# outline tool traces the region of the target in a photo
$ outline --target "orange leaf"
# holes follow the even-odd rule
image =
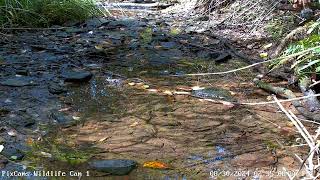
[[[143,167],[148,168],[163,169],[169,169],[173,168],[169,165],[165,163],[158,161],[148,161],[149,162],[145,162],[143,165]]]

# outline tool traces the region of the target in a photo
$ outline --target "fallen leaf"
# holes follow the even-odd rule
[[[26,142],[28,145],[32,145],[34,142],[34,140],[33,139],[29,137],[30,138],[27,138]]]
[[[151,86],[147,85],[144,85],[142,87],[145,89],[147,89]]]
[[[102,138],[98,141],[101,142],[102,142],[108,139],[109,138],[111,137],[105,137],[103,138]]]
[[[72,116],[73,119],[76,120],[80,120],[80,117],[76,116]]]
[[[268,48],[272,47],[272,45],[274,44],[270,43],[268,44],[264,46],[263,45],[263,49],[270,49]]]
[[[135,122],[131,124],[130,127],[134,127],[138,125],[140,123],[137,122]]]
[[[45,152],[40,152],[40,154],[44,157],[51,158],[52,156],[52,154]]]
[[[164,90],[163,93],[167,95],[173,95],[173,93],[169,90]]]
[[[165,163],[158,161],[148,161],[150,162],[145,162],[143,165],[143,167],[148,168],[163,169],[171,169],[173,168],[169,165]]]
[[[186,91],[192,91],[192,89],[193,88],[189,87],[180,86],[176,88],[177,90]]]
[[[59,112],[63,112],[67,111],[71,109],[71,107],[67,107],[67,108],[60,109]]]
[[[262,53],[261,52],[259,56],[262,58],[267,58],[268,57],[268,53],[266,52]]]
[[[0,153],[3,151],[4,147],[3,145],[0,145]]]
[[[231,95],[236,95],[236,93],[232,91],[229,91]]]
[[[133,86],[137,83],[131,82],[129,83],[128,84],[128,85]]]
[[[193,85],[192,90],[199,90],[206,89],[204,87],[194,86]]]
[[[15,160],[19,159],[18,158],[17,156],[11,156],[10,159]]]
[[[182,95],[190,95],[191,93],[190,92],[178,91],[174,91],[173,94]]]
[[[159,91],[156,89],[148,89],[149,92],[154,92],[155,93]]]
[[[7,134],[10,136],[16,136],[17,135],[15,131],[14,130],[10,130],[10,132],[9,130]]]

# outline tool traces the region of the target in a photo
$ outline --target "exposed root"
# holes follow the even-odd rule
[[[273,86],[268,83],[261,81],[260,78],[255,78],[254,81],[255,85],[260,88],[264,90],[275,94],[289,99],[295,99],[296,97],[294,93],[290,90],[285,88]],[[292,101],[293,106],[305,117],[311,120],[315,121],[320,122],[320,113],[318,112],[311,112],[304,107],[298,100],[293,100],[295,101]]]

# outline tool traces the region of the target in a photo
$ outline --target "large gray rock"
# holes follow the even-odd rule
[[[92,76],[93,76],[91,72],[85,71],[66,71],[62,73],[62,77],[66,80],[64,81],[71,82],[85,82],[90,80]]]
[[[70,116],[68,116],[61,112],[55,111],[57,112],[52,112],[50,115],[50,117],[54,120],[60,125],[65,126],[63,127],[68,127],[74,125],[76,123],[74,119]]]
[[[89,163],[90,167],[95,170],[108,173],[114,175],[119,175],[119,176],[128,174],[137,166],[137,162],[132,160],[120,159],[115,159],[111,160],[94,160]]]
[[[27,77],[13,77],[15,78],[10,78],[1,82],[0,83],[1,85],[6,86],[17,87],[28,86],[35,85],[35,84],[32,79],[33,78]]]
[[[208,88],[204,89],[198,90],[193,90],[191,94],[195,97],[202,98],[212,99],[228,101],[235,102],[236,100],[231,94],[229,91],[223,89],[215,88]]]

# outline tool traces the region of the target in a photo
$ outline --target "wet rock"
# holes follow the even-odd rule
[[[197,54],[198,57],[206,59],[213,60],[217,63],[221,63],[226,62],[232,58],[232,56],[227,52],[211,52],[206,50],[204,51],[199,51]]]
[[[2,117],[9,113],[10,111],[10,110],[3,107],[0,107],[0,117]]]
[[[15,146],[11,145],[5,145],[5,147],[1,153],[3,155],[9,159],[16,160],[22,160],[24,156],[25,156],[23,152],[16,148]]]
[[[19,177],[14,177],[10,176],[10,172],[22,172],[26,170],[26,166],[23,165],[18,163],[10,162],[6,164],[4,168],[1,168],[2,173],[3,172],[7,172],[9,173],[4,173],[1,177],[0,179],[3,180],[17,180],[18,178]],[[28,177],[22,177],[26,179],[28,178],[29,179]]]
[[[215,52],[217,53],[212,53],[210,54],[210,58],[211,58],[217,63],[222,63],[227,61],[233,57],[228,53],[226,52]]]
[[[15,77],[13,78],[12,78],[5,80],[1,82],[0,83],[1,85],[6,86],[16,87],[29,86],[35,85],[35,84],[32,78],[28,77]]]
[[[49,92],[52,94],[59,94],[63,93],[67,91],[65,87],[57,83],[51,82],[53,83],[49,83],[48,88]]]
[[[74,123],[74,119],[72,117],[68,116],[67,117],[64,113],[60,112],[52,112],[50,115],[50,117],[54,120],[59,124],[65,126],[72,126]]]
[[[204,89],[198,90],[193,90],[191,94],[196,97],[201,98],[215,99],[227,101],[235,101],[235,100],[232,96],[230,92],[226,90],[215,88],[208,88]]]
[[[6,140],[2,137],[0,137],[0,144],[3,144],[5,141]]]
[[[120,159],[116,159],[112,160],[95,160],[89,163],[90,167],[96,170],[108,173],[114,175],[119,175],[119,176],[128,174],[137,166],[137,162],[132,160]]]
[[[109,19],[103,18],[93,18],[88,20],[87,20],[85,24],[87,28],[96,28],[107,25],[110,21]]]
[[[9,118],[8,119],[9,122],[11,126],[16,127],[29,127],[35,124],[36,121],[32,117],[28,115],[23,113],[18,113],[20,114],[11,114]]]
[[[8,160],[3,158],[3,160],[0,156],[0,169],[3,169],[5,166],[9,161]]]
[[[29,75],[29,71],[26,69],[18,69],[17,71],[16,69],[16,74],[25,76]]]
[[[177,44],[174,42],[160,42],[160,44],[163,48],[167,49],[171,49],[176,47]]]
[[[65,81],[70,82],[86,82],[90,80],[92,76],[93,76],[91,72],[83,71],[66,71],[62,73],[62,77],[65,78]]]

